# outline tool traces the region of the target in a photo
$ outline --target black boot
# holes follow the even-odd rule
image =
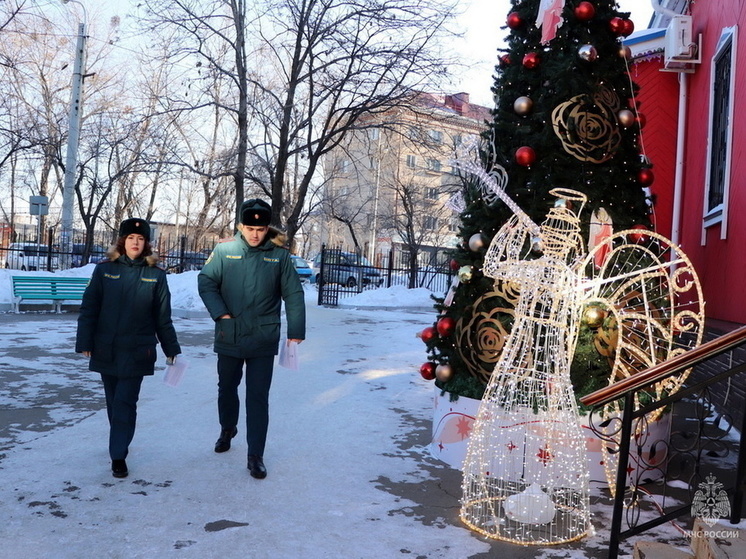
[[[124,459],[116,459],[112,461],[112,475],[117,478],[124,478],[128,476],[128,470],[126,462]]]
[[[231,447],[231,439],[236,436],[237,432],[237,428],[234,427],[233,429],[224,429],[222,430],[218,439],[215,444],[214,450],[216,453],[220,453],[228,451]]]
[[[250,471],[251,476],[257,479],[264,479],[267,475],[267,471],[261,456],[253,455],[248,455],[248,460],[247,467]]]

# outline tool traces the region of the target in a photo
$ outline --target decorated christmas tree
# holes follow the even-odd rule
[[[579,224],[589,251],[616,231],[636,229],[640,234],[630,233],[629,242],[645,241],[651,225],[649,187],[653,181],[652,165],[644,153],[640,132],[646,120],[635,97],[637,89],[629,73],[630,51],[621,41],[635,29],[627,13],[618,12],[613,0],[514,0],[506,22],[509,33],[505,50],[500,54],[493,89],[496,104],[491,124],[483,134],[479,154],[480,163],[489,173],[502,173],[506,193],[538,224],[556,201],[549,191],[558,188],[580,191],[588,198]],[[486,200],[475,179],[466,174],[460,216],[460,244],[452,253],[453,286],[445,297],[436,301],[437,319],[419,334],[427,346],[429,358],[419,372],[449,393],[480,399],[512,326],[515,304],[521,294],[509,282],[495,281],[483,275],[484,254],[493,237],[513,213],[501,200]],[[576,393],[585,394],[608,383],[617,325],[603,309],[588,306],[583,313],[571,375]],[[542,248],[527,246],[526,255],[539,257]]]

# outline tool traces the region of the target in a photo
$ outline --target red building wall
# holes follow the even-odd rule
[[[671,232],[676,155],[676,137],[678,114],[678,74],[660,72],[662,65],[662,57],[658,56],[637,62],[632,69],[632,78],[640,87],[637,97],[639,112],[645,116],[646,124],[641,134],[644,151],[652,163],[655,180],[651,187],[655,202],[653,209],[655,229],[658,233],[670,238]]]
[[[690,257],[701,278],[706,304],[706,313],[709,318],[746,324],[746,220],[743,213],[746,208],[746,160],[743,156],[746,149],[746,55],[746,6],[739,0],[722,0],[717,2],[694,3],[692,10],[694,35],[702,34],[702,62],[693,74],[688,75],[688,97],[683,200],[681,231],[681,246]],[[736,75],[733,103],[733,127],[727,233],[727,239],[721,239],[721,224],[706,229],[704,246],[702,242],[703,218],[706,177],[712,59],[722,30],[737,24],[741,31],[736,47]]]
[[[698,2],[692,4],[694,38],[702,35],[702,63],[694,66],[694,72],[686,74],[686,117],[679,244],[691,260],[700,277],[706,302],[705,309],[708,318],[746,325],[746,181],[746,4],[740,0],[721,0],[721,2]],[[642,87],[639,94],[640,110],[648,120],[642,134],[646,152],[654,166],[655,180],[652,189],[657,199],[655,214],[658,232],[670,238],[672,220],[679,93],[679,75],[662,71],[663,57],[636,63],[631,76]],[[718,224],[705,229],[703,242],[703,221],[709,136],[712,58],[723,29],[735,25],[741,30],[736,45],[736,77],[734,81],[732,150],[726,239],[720,239],[722,226]]]

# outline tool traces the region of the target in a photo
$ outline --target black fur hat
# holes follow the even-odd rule
[[[243,202],[241,205],[239,214],[241,223],[244,225],[253,226],[269,226],[271,219],[271,206],[266,202],[260,199],[251,199]]]
[[[131,218],[123,221],[119,228],[119,237],[126,237],[132,234],[139,234],[143,236],[146,241],[150,241],[150,226],[146,220],[138,218]]]

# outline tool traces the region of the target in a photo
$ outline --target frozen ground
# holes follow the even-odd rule
[[[265,460],[270,474],[264,481],[253,480],[246,469],[245,442],[241,433],[228,453],[216,454],[211,450],[219,429],[216,418],[215,359],[211,349],[212,321],[203,316],[194,273],[169,276],[175,308],[180,311],[175,323],[189,365],[182,383],[176,387],[164,385],[162,368],[142,386],[137,430],[128,460],[130,476],[119,481],[111,476],[106,445],[107,424],[99,378],[87,372],[85,359],[73,353],[76,314],[25,313],[0,315],[0,558],[66,558],[243,557],[275,559],[372,558],[604,557],[610,513],[608,498],[596,493],[593,508],[596,535],[576,544],[547,548],[527,548],[485,540],[459,523],[460,473],[429,456],[433,385],[419,377],[418,370],[425,357],[422,343],[414,334],[433,321],[428,292],[391,289],[362,294],[340,309],[316,307],[314,287],[307,287],[308,338],[300,347],[300,371],[276,368],[272,392],[270,433]],[[675,527],[666,525],[645,537],[687,544]],[[9,299],[9,273],[0,270],[0,303]]]

